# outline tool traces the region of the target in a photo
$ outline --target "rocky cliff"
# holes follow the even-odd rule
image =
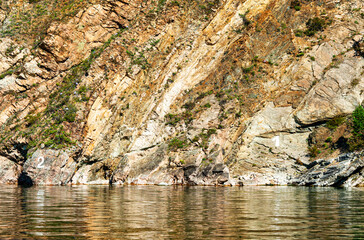
[[[274,185],[296,184],[305,185],[363,186],[364,163],[363,159],[364,133],[352,113],[364,103],[364,3],[360,0],[240,0],[161,0],[157,1],[81,0],[30,0],[26,1],[0,1],[0,73],[0,182],[14,184],[125,184]]]

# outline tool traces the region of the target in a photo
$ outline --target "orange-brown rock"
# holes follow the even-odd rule
[[[323,1],[303,2],[300,10],[291,9],[291,1],[257,0],[207,0],[199,3],[184,1],[95,0],[82,3],[77,11],[60,20],[39,16],[49,21],[45,32],[40,33],[33,45],[21,39],[8,16],[15,16],[14,8],[0,12],[0,20],[3,31],[0,46],[0,154],[0,182],[15,183],[21,174],[36,184],[163,184],[236,185],[287,184],[307,169],[312,159],[311,137],[325,128],[326,122],[337,117],[347,117],[364,101],[364,58],[357,53],[364,34],[363,1],[337,1],[336,5]],[[323,19],[322,31],[310,32],[310,17]],[[347,151],[334,146],[333,152],[325,150],[325,158]],[[346,138],[348,130],[335,131],[334,139]],[[318,139],[326,139],[332,134],[327,128]],[[23,9],[33,9],[31,3],[26,3]]]

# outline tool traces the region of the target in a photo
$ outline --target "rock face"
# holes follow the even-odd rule
[[[23,171],[33,182],[33,184],[42,185],[61,185],[68,184],[72,177],[72,176],[76,169],[76,163],[66,152],[62,151],[48,150],[43,150],[39,149],[23,164]]]
[[[313,162],[308,166],[308,170],[296,179],[292,180],[292,184],[296,185],[313,186],[334,186],[338,187],[347,186],[363,186],[364,170],[364,152],[359,153],[343,154],[336,158],[328,160],[320,159]]]
[[[19,16],[26,16],[40,8],[44,0],[22,3],[21,9],[15,2],[0,2],[0,183],[57,185],[62,184],[133,184],[250,185],[278,185],[359,186],[363,184],[362,171],[362,153],[349,153],[352,149],[349,145],[352,134],[351,114],[364,100],[364,59],[362,53],[364,30],[364,1],[301,1],[299,10],[292,5],[298,1],[248,0],[244,1],[224,0],[209,0],[198,3],[187,1],[162,1],[76,0],[70,5],[60,0],[47,8],[49,13],[29,15],[36,18],[28,24],[44,22],[44,29],[34,33],[35,26],[19,25]],[[324,30],[315,32],[310,19],[315,17],[321,19],[319,28]],[[322,138],[312,137],[321,133]]]
[[[348,114],[354,111],[355,107],[361,104],[364,99],[361,91],[364,87],[361,80],[357,87],[351,88],[354,79],[363,79],[362,70],[364,66],[364,61],[353,58],[351,59],[345,60],[338,66],[327,71],[323,76],[324,80],[315,85],[305,98],[306,98],[297,109],[295,113],[295,116],[299,123],[308,125],[317,122],[322,121],[342,115]]]
[[[16,184],[18,183],[18,179],[20,175],[21,171],[21,167],[15,163],[3,157],[0,157],[0,170],[1,168],[0,175],[0,184]]]

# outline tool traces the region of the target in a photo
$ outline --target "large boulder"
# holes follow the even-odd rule
[[[76,169],[76,162],[69,156],[67,152],[58,150],[45,149],[39,149],[24,163],[23,170],[23,175],[27,175],[31,179],[34,184],[39,185],[58,185],[69,184],[70,180]]]

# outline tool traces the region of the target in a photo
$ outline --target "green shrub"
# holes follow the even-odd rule
[[[298,37],[302,37],[303,35],[303,31],[301,30],[295,30],[295,36]]]
[[[68,104],[66,108],[65,107],[65,111],[64,120],[70,122],[74,122],[76,117],[77,108],[72,104]]]
[[[362,106],[358,106],[353,113],[352,118],[353,116],[353,134],[359,137],[364,137],[364,109]]]
[[[209,137],[214,134],[216,134],[216,129],[208,129],[208,132],[207,133]]]
[[[353,136],[349,139],[349,148],[351,151],[360,150],[364,148],[364,109],[362,106],[358,106],[355,110],[352,115],[352,132]]]
[[[59,145],[64,144],[71,144],[74,142],[67,136],[70,134],[68,134],[63,131],[60,132],[62,133],[55,135],[53,142],[54,140],[54,144],[55,143]]]
[[[34,124],[40,119],[41,115],[39,112],[38,114],[34,115],[27,115],[25,119],[26,123],[26,124],[28,127]]]
[[[215,129],[202,129],[201,133],[198,136],[200,140],[201,138],[201,142],[200,146],[205,149],[209,148],[208,147],[208,143],[209,139],[211,136],[212,135],[216,134],[217,130]]]
[[[200,137],[196,135],[192,140],[192,142],[198,142],[200,138],[198,138]]]
[[[187,110],[184,112],[183,112],[181,117],[182,117],[186,124],[188,124],[192,122],[194,118],[193,117],[193,113],[191,111]]]
[[[253,64],[252,66],[245,68],[242,69],[244,73],[250,73],[252,70],[254,66]]]
[[[248,20],[246,16],[249,12],[249,10],[247,11],[243,14],[239,14],[239,15],[242,20],[244,25],[247,27],[252,23],[250,20]]]
[[[169,125],[176,126],[179,121],[180,123],[181,118],[177,115],[172,114],[168,114],[166,115],[167,123],[165,124]]]
[[[206,103],[206,104],[202,106],[205,108],[210,108],[211,106],[211,104],[210,103]]]
[[[294,6],[294,8],[297,12],[298,11],[302,8],[299,6]]]
[[[325,26],[325,20],[317,17],[311,19],[310,18],[306,24],[307,29],[304,31],[305,35],[309,36],[313,36],[319,31],[323,31]]]
[[[32,3],[36,3],[40,1],[41,0],[30,0],[27,2]]]
[[[87,87],[83,85],[84,86],[80,86],[77,92],[80,94],[83,93],[87,92]]]
[[[170,150],[174,151],[178,149],[184,148],[186,143],[186,142],[187,141],[176,138],[173,138],[169,143],[168,146]]]
[[[43,144],[47,147],[48,147],[52,146],[54,143],[52,139],[50,139]]]

